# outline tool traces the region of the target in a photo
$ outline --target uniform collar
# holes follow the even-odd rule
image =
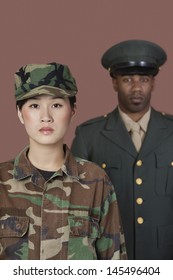
[[[41,177],[39,172],[37,168],[32,165],[27,156],[29,148],[30,147],[26,147],[16,158],[14,164],[14,178],[17,180],[21,180],[31,176],[34,181],[37,179],[38,182],[39,177]],[[52,178],[58,176],[63,176],[63,174],[65,174],[71,177],[73,177],[77,179],[79,178],[77,163],[74,157],[67,146],[68,145],[64,145],[65,155],[65,162],[62,166],[61,169],[54,173],[54,176],[53,174]]]
[[[149,122],[151,114],[151,106],[149,109],[144,115],[138,122],[138,123],[143,131],[146,132],[148,127]],[[126,113],[122,112],[122,111],[118,106],[118,110],[121,117],[126,127],[128,132],[130,132],[132,125],[134,122]]]

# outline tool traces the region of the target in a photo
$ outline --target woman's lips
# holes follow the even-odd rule
[[[39,130],[39,131],[44,134],[49,134],[53,132],[55,130],[49,127],[44,127]]]

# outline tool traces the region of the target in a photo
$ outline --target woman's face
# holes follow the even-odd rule
[[[47,95],[42,95],[32,99],[28,99],[20,111],[18,107],[18,115],[21,122],[24,125],[30,141],[30,145],[38,144],[43,145],[57,145],[58,143],[63,144],[64,138],[72,117],[75,113],[75,108],[72,108],[68,98],[57,98]]]

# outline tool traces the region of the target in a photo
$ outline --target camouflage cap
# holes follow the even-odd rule
[[[78,90],[75,80],[70,71],[67,65],[63,65],[58,63],[52,62],[54,63],[42,64],[29,64],[22,67],[15,73],[15,95],[16,101],[22,100],[43,94],[46,94],[64,98],[67,97],[71,97],[76,95]]]

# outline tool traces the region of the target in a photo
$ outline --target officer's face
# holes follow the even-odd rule
[[[150,105],[151,93],[154,87],[154,79],[152,76],[138,75],[117,75],[116,77],[112,79],[113,83],[113,86],[118,95],[118,99],[120,108],[123,112],[127,113],[145,113],[148,109]]]

